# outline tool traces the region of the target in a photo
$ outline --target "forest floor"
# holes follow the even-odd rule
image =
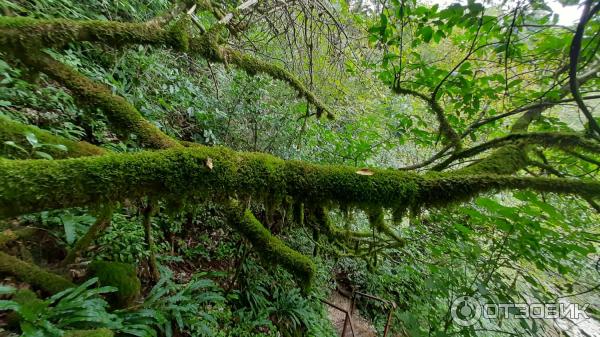
[[[355,309],[351,319],[354,332],[354,335],[352,334],[349,323],[346,329],[346,333],[343,337],[376,337],[377,335],[375,329],[369,321],[360,315],[358,309]],[[328,315],[330,320],[335,327],[338,333],[338,336],[341,336],[343,330],[345,318],[345,313],[330,306],[328,306]],[[329,296],[328,301],[336,306],[350,310],[350,299],[336,290]]]

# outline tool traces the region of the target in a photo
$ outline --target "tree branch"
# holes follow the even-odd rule
[[[0,116],[0,156],[5,156],[12,155],[18,157],[22,154],[11,151],[11,147],[3,144],[6,141],[11,141],[20,146],[26,148],[30,146],[26,138],[26,134],[30,133],[34,134],[40,143],[56,145],[64,145],[68,151],[61,150],[55,147],[45,147],[44,152],[48,153],[55,159],[75,157],[101,155],[108,152],[104,149],[83,141],[74,141],[58,136],[54,135],[49,132],[30,125],[25,125],[4,116]]]
[[[509,144],[520,143],[522,146],[535,144],[547,147],[554,147],[562,149],[574,149],[579,148],[596,153],[600,153],[600,144],[594,141],[589,140],[578,134],[574,133],[540,132],[535,133],[513,133],[506,136],[497,138],[454,154],[444,161],[431,168],[436,171],[444,170],[450,163],[457,160],[471,157],[493,148],[497,148]]]
[[[297,278],[298,284],[305,290],[309,290],[316,272],[316,267],[311,259],[287,246],[284,242],[270,233],[256,218],[249,209],[243,210],[234,203],[230,203],[227,216],[230,224],[240,232],[253,246],[258,253],[262,260],[268,263],[275,263],[280,265]]]
[[[569,81],[571,94],[577,103],[578,106],[588,120],[590,130],[596,134],[596,137],[600,137],[600,127],[584,102],[579,91],[579,83],[577,79],[577,74],[580,50],[586,24],[600,9],[600,3],[597,3],[594,7],[590,9],[593,0],[589,0],[585,2],[583,11],[574,36],[573,37],[570,49]]]
[[[376,205],[393,210],[432,205],[442,206],[457,201],[466,200],[482,192],[507,189],[529,189],[548,192],[579,194],[592,197],[600,196],[600,183],[594,181],[516,177],[487,174],[482,171],[439,173],[422,175],[394,170],[372,169],[372,175],[357,174],[358,168],[346,166],[321,165],[295,161],[287,161],[265,154],[237,152],[224,148],[199,146],[193,148],[121,154],[48,161],[0,160],[0,216],[10,216],[45,210],[104,204],[147,196],[151,198],[172,198],[194,200],[210,197],[214,199],[246,196],[261,201],[266,196],[288,196],[300,202],[331,203],[360,207]]]
[[[210,28],[206,33],[199,36],[192,36],[189,31],[189,21],[181,19],[164,27],[148,23],[127,23],[111,21],[101,21],[87,20],[83,21],[56,19],[44,20],[21,17],[0,17],[0,45],[20,58],[26,57],[33,50],[36,54],[45,47],[61,48],[71,42],[96,42],[115,47],[131,44],[165,45],[180,51],[203,57],[211,61],[228,64],[232,63],[245,70],[251,75],[261,72],[288,83],[303,96],[321,112],[326,112],[329,118],[333,117],[332,111],[296,78],[293,74],[278,66],[261,60],[228,47],[221,46],[219,41],[222,24],[218,24]],[[35,57],[29,56],[29,62],[36,62]]]
[[[71,287],[75,286],[72,282],[56,274],[51,273],[42,269],[3,252],[0,252],[0,273],[14,276],[20,280],[28,283],[52,294],[57,293]]]

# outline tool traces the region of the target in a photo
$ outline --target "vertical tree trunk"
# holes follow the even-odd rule
[[[148,263],[152,281],[157,282],[160,278],[160,271],[159,271],[155,252],[156,250],[152,234],[152,227],[151,218],[154,211],[154,207],[153,202],[149,201],[147,206],[143,210],[143,221],[145,236],[146,243],[148,247],[149,253]]]

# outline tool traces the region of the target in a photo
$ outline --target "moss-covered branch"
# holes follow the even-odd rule
[[[435,99],[435,97],[429,97],[426,95],[418,92],[414,90],[402,88],[397,86],[392,89],[397,93],[403,95],[409,95],[423,100],[434,113],[439,124],[438,129],[440,134],[443,135],[446,141],[451,144],[457,149],[461,149],[461,138],[451,126],[447,118],[443,109],[440,105]]]
[[[332,117],[331,111],[307,88],[293,74],[278,66],[258,59],[254,57],[220,45],[219,34],[223,26],[219,24],[211,28],[207,33],[194,37],[189,34],[189,22],[183,19],[175,22],[165,27],[147,23],[127,23],[111,21],[102,21],[90,20],[82,21],[58,19],[44,20],[21,17],[0,17],[0,46],[7,50],[12,50],[19,56],[27,56],[32,51],[38,51],[45,47],[52,47],[59,48],[71,42],[96,42],[115,47],[128,44],[143,44],[162,45],[203,57],[214,62],[234,64],[251,74],[264,73],[288,83],[311,103],[315,105],[319,113],[326,112]],[[52,66],[46,62],[41,62],[43,67]],[[30,61],[35,61],[35,57],[29,56]],[[64,65],[60,71],[65,72]],[[60,78],[56,78],[66,85]]]
[[[166,28],[144,23],[129,23],[112,21],[94,20],[36,19],[25,17],[0,17],[0,46],[9,49],[17,48],[39,50],[48,47],[61,48],[71,42],[96,42],[111,46],[118,46],[128,44],[147,44],[166,45],[181,50],[186,50],[187,32],[174,24]]]
[[[65,333],[64,337],[113,337],[114,333],[110,330],[105,328],[99,328],[101,329],[89,330],[74,330],[65,332]]]
[[[249,209],[244,211],[235,206],[231,206],[229,212],[229,221],[233,227],[251,242],[256,251],[258,252],[262,260],[280,265],[296,277],[298,284],[305,290],[309,289],[313,280],[316,268],[310,258],[290,248],[282,241],[278,238],[272,235],[255,217]]]
[[[181,146],[177,141],[164,133],[151,123],[142,117],[139,111],[122,97],[112,93],[110,89],[104,85],[96,83],[70,67],[62,63],[55,60],[44,52],[41,53],[29,54],[21,58],[29,65],[33,66],[64,85],[67,88],[82,102],[87,105],[97,107],[103,110],[111,124],[120,134],[125,135],[132,133],[136,134],[143,144],[153,148],[164,148],[177,147]]]
[[[16,144],[24,148],[29,148],[30,146],[26,139],[26,134],[30,133],[34,134],[40,143],[56,145],[63,145],[67,148],[67,152],[53,147],[45,147],[43,151],[50,154],[54,159],[87,156],[99,155],[107,153],[104,149],[82,141],[74,141],[58,136],[54,135],[47,131],[38,128],[34,126],[26,125],[10,119],[4,116],[0,116],[0,156],[9,156],[7,155],[18,156],[22,154],[18,153],[13,148],[3,144],[6,141],[12,141]]]
[[[312,164],[296,161],[286,161],[266,154],[237,152],[224,148],[198,147],[126,154],[108,154],[103,156],[47,161],[0,160],[0,215],[6,216],[38,211],[109,203],[146,196],[157,198],[173,198],[193,202],[194,198],[215,198],[233,196],[251,196],[258,199],[291,197],[297,201],[309,201],[314,204],[330,202],[361,207],[379,206],[394,210],[404,207],[417,207],[425,205],[444,205],[457,200],[465,200],[481,192],[510,188],[524,189],[529,188],[540,191],[579,194],[594,197],[600,195],[600,183],[592,181],[516,177],[478,174],[474,175],[443,173],[422,175],[394,170],[373,169],[373,175],[368,176],[357,174],[357,168],[346,166]]]
[[[506,136],[497,138],[487,142],[453,154],[443,162],[433,167],[433,170],[441,170],[454,161],[461,159],[469,158],[488,150],[504,146],[510,144],[522,151],[529,145],[538,145],[546,147],[553,147],[561,149],[580,149],[591,152],[600,153],[600,143],[586,138],[579,134],[573,133],[539,132],[534,133],[512,133]],[[501,174],[505,172],[511,173],[514,172],[508,154],[517,155],[522,155],[513,148],[509,148],[509,151],[503,150],[493,155],[504,161],[504,163],[499,162],[503,167],[492,168],[490,162],[486,163],[487,170],[479,168],[481,172],[494,173]],[[522,168],[526,163],[520,157],[517,157],[517,167]],[[495,157],[488,157],[487,160],[490,161]],[[473,172],[473,167],[468,170]]]
[[[0,251],[0,274],[10,275],[50,293],[57,293],[61,291],[74,286],[74,284],[68,280],[60,276],[44,270],[39,267],[32,265],[6,253]]]
[[[317,111],[316,115],[320,117],[322,113],[326,113],[328,118],[333,118],[334,116],[331,110],[311,91],[295,76],[290,72],[277,65],[258,59],[257,58],[230,48],[221,47],[220,55],[222,55],[220,62],[224,62],[234,64],[252,75],[259,73],[267,74],[272,77],[286,82],[293,88],[308,100],[308,102],[312,104],[316,107]]]
[[[143,219],[144,234],[147,247],[148,251],[148,263],[149,269],[151,276],[152,282],[158,282],[161,277],[156,256],[156,248],[153,237],[152,232],[152,217],[156,208],[152,201],[149,201],[147,206],[142,209]]]

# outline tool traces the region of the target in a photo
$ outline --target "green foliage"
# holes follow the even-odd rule
[[[326,316],[324,306],[317,299],[328,295],[329,291],[325,285],[328,281],[328,266],[320,266],[315,280],[315,285],[308,296],[300,292],[295,286],[289,275],[278,270],[271,274],[267,274],[263,268],[255,261],[249,259],[244,261],[240,278],[240,290],[232,294],[232,305],[237,309],[231,313],[236,322],[230,329],[228,336],[273,336],[279,333],[285,336],[330,336],[335,334],[332,326]]]
[[[3,144],[19,151],[21,155],[17,157],[34,158],[47,159],[52,160],[53,158],[49,153],[44,151],[46,148],[50,148],[56,150],[67,152],[68,150],[66,146],[61,144],[47,144],[39,142],[37,137],[34,133],[28,132],[24,134],[24,136],[28,143],[31,149],[27,149],[19,145],[13,141],[5,141]]]
[[[218,310],[222,310],[225,299],[221,293],[221,289],[211,280],[205,277],[206,273],[198,273],[188,282],[184,284],[175,283],[172,279],[173,275],[168,269],[163,269],[161,273],[163,277],[152,289],[146,297],[141,307],[155,313],[156,324],[162,333],[167,337],[171,337],[178,332],[187,332],[195,336],[215,336],[218,330],[216,314]]]
[[[78,286],[56,294],[46,300],[41,300],[32,292],[28,290],[18,290],[13,299],[0,301],[0,305],[3,310],[13,310],[17,315],[23,336],[62,336],[65,331],[77,329],[91,329],[105,327],[111,329],[116,329],[120,326],[115,315],[106,312],[108,305],[99,295],[112,292],[117,289],[111,287],[91,288],[98,280],[93,278]]]
[[[148,253],[144,239],[144,230],[141,224],[141,219],[133,218],[122,214],[114,213],[112,219],[111,226],[97,239],[98,249],[93,255],[99,259],[134,264],[138,264],[148,257]]]
[[[392,251],[385,254],[402,263],[396,263],[386,259],[372,272],[367,272],[364,265],[347,258],[340,261],[340,268],[348,273],[351,280],[364,291],[382,296],[399,304],[395,314],[395,329],[407,331],[411,336],[427,336],[433,333],[443,336],[454,334],[477,337],[478,333],[466,327],[456,326],[448,319],[449,306],[455,298],[465,295],[477,297],[484,303],[522,303],[521,295],[526,294],[539,303],[555,303],[557,296],[557,288],[562,288],[580,278],[579,271],[591,269],[589,256],[597,254],[598,246],[593,243],[589,233],[597,216],[581,208],[578,201],[563,197],[542,199],[532,192],[519,192],[512,195],[503,195],[503,199],[484,197],[477,199],[472,207],[467,205],[443,211],[437,211],[414,219],[401,230],[407,238],[419,238],[418,242],[409,240],[404,254]],[[487,320],[482,318],[474,327],[488,332],[505,331],[522,335],[534,335],[553,330],[553,322],[538,320]],[[384,328],[386,309],[372,301],[360,300],[362,311],[372,317],[378,329]],[[570,297],[573,302],[590,301],[596,295],[585,295]],[[588,280],[595,284],[599,276],[587,273]],[[570,293],[578,293],[571,288]]]

